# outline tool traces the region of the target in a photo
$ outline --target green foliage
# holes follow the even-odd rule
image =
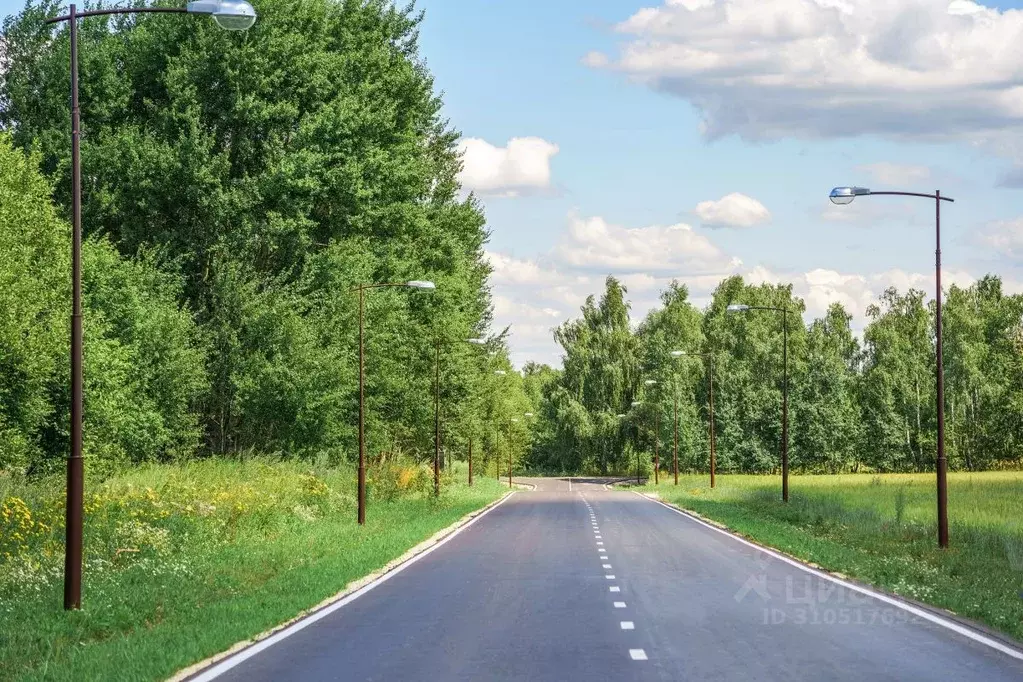
[[[257,450],[311,457],[319,453],[352,460],[357,452],[359,299],[352,289],[363,283],[435,280],[436,293],[381,288],[365,292],[367,437],[370,454],[400,449],[421,460],[432,454],[435,344],[439,342],[445,441],[463,457],[472,433],[495,450],[498,430],[523,411],[521,396],[495,402],[491,370],[508,359],[504,350],[486,367],[465,339],[487,333],[491,318],[483,213],[475,197],[459,197],[457,134],[442,117],[439,97],[417,47],[420,12],[382,0],[283,0],[257,4],[260,20],[246,33],[225,32],[202,18],[154,14],[84,19],[79,33],[82,121],[83,223],[86,234],[117,248],[135,279],[163,302],[170,291],[197,322],[205,358],[193,358],[173,394],[161,393],[160,409],[190,399],[188,417],[149,425],[151,443],[127,440],[118,446],[146,459],[158,446],[172,454],[193,450],[197,427],[206,450],[217,454]],[[41,23],[60,9],[55,0],[31,0],[23,12],[4,21],[0,90],[0,123],[18,147],[33,153],[52,182],[59,210],[69,214],[68,29]],[[116,398],[115,382],[142,356],[103,350],[108,365],[100,365],[101,340],[87,342],[90,414],[111,422],[110,433],[143,433],[140,411],[112,409],[129,398],[146,408],[153,376],[130,376],[138,386]],[[58,443],[21,442],[19,432],[0,421],[0,438],[21,462],[60,455]],[[48,408],[35,392],[6,402],[20,406],[3,418],[36,423]],[[61,362],[62,353],[36,354],[47,326],[17,350],[32,363]],[[92,316],[85,326],[118,335],[134,333],[127,319]],[[52,299],[39,310],[58,310],[66,290],[41,282],[38,290]],[[86,278],[107,282],[106,260],[86,259]],[[66,260],[57,243],[39,244],[36,249]],[[66,283],[64,270],[50,270],[45,277]],[[114,456],[95,445],[92,457]]]
[[[120,257],[101,236],[83,244],[86,419],[86,454],[98,462],[145,461],[186,457],[195,451],[201,433],[193,408],[205,388],[205,356],[198,331],[190,315],[176,303],[181,284],[156,266],[156,259],[146,252],[131,262]],[[70,289],[70,230],[56,215],[49,199],[50,187],[36,169],[37,157],[29,158],[11,146],[8,136],[0,134],[0,391],[0,467],[40,472],[61,466],[68,449]]]
[[[351,465],[332,466],[323,459],[309,462],[212,458],[183,464],[143,465],[89,486],[86,497],[84,609],[68,614],[61,609],[63,545],[63,486],[60,477],[27,480],[0,475],[0,668],[4,679],[47,680],[165,680],[184,667],[277,626],[397,558],[412,547],[503,494],[506,488],[491,479],[478,479],[470,489],[463,466],[435,500],[431,484],[420,490],[406,488],[385,493],[380,486],[384,466],[423,468],[409,461],[370,466],[371,485],[366,527],[356,523],[355,472]]]
[[[705,473],[709,467],[711,391],[713,387],[717,471],[724,474],[780,471],[786,324],[788,329],[789,461],[793,470],[811,473],[934,470],[936,442],[934,308],[920,291],[887,290],[869,310],[862,349],[850,326],[851,314],[834,303],[822,318],[803,324],[804,302],[792,296],[792,285],[748,284],[738,276],[721,281],[705,311],[691,305],[686,288],[674,282],[662,294],[662,306],[651,311],[632,334],[623,288],[611,277],[598,307],[592,296],[582,308],[582,318],[564,323],[554,334],[565,350],[565,370],[529,367],[530,394],[540,416],[529,462],[533,470],[551,473],[634,472],[633,454],[640,449],[642,469],[657,451],[661,469],[670,472],[677,434],[679,470]],[[990,275],[967,289],[951,287],[944,310],[947,454],[952,469],[1012,468],[1021,465],[1023,434],[1023,296],[1004,296],[999,278]],[[725,310],[733,302],[763,308],[730,313]]]

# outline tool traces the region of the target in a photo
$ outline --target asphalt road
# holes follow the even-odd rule
[[[812,575],[634,493],[606,490],[600,479],[518,479],[537,488],[518,492],[440,547],[345,606],[218,675],[204,678],[228,681],[297,680],[587,680],[982,680],[986,682],[1023,680],[1023,663],[940,625]]]

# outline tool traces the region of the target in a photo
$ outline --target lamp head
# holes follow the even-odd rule
[[[671,357],[676,358],[678,358],[684,355],[685,355],[685,351],[679,350],[674,350],[670,352]]]
[[[534,413],[530,412],[527,412],[523,415],[528,418],[535,416],[534,415]]]
[[[648,386],[655,385],[658,383],[656,380],[649,379],[644,381],[644,385]]]
[[[642,401],[633,401],[631,404],[632,407],[636,407],[641,405],[642,403]]]
[[[845,205],[849,204],[854,200],[856,196],[865,195],[869,195],[871,191],[867,188],[857,187],[836,187],[831,191],[830,196],[831,202],[837,205]]]
[[[495,370],[494,374],[498,376],[504,376],[506,375],[506,371],[502,370]]]
[[[483,338],[471,338],[466,340],[467,342],[475,345],[486,345],[487,340]]]
[[[435,290],[436,288],[435,284],[431,281],[414,280],[406,283],[406,286],[413,288],[428,290]]]
[[[186,12],[211,15],[218,26],[222,29],[236,31],[246,30],[254,25],[257,15],[252,5],[243,0],[195,0],[186,4]]]
[[[741,312],[749,310],[749,306],[744,304],[732,304],[727,307],[726,312]]]

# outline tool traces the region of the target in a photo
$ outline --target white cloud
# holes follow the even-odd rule
[[[713,291],[725,277],[740,273],[748,283],[792,284],[794,293],[807,303],[806,321],[823,316],[830,304],[840,302],[853,317],[853,330],[863,330],[866,310],[890,285],[902,292],[912,288],[925,291],[929,299],[934,293],[934,272],[917,273],[896,269],[863,273],[845,272],[820,268],[807,271],[777,271],[758,263],[750,268],[686,225],[629,228],[610,225],[602,218],[570,215],[559,243],[547,253],[524,259],[497,252],[485,254],[493,269],[495,327],[511,326],[512,360],[518,367],[531,360],[560,366],[561,352],[553,338],[553,329],[569,318],[579,317],[579,308],[589,295],[601,296],[606,275],[613,274],[628,288],[632,321],[637,324],[650,310],[660,305],[659,295],[674,278],[689,287],[690,301],[701,308],[709,304]],[[998,240],[1023,253],[1023,218],[1014,223],[992,225],[984,239]],[[972,284],[976,279],[963,269],[944,269],[943,286]],[[1023,285],[1006,282],[1007,291]]]
[[[554,258],[565,265],[584,271],[611,271],[629,273],[649,273],[678,276],[728,270],[742,263],[739,259],[731,258],[704,236],[696,233],[690,226],[683,224],[634,228],[627,228],[609,224],[601,217],[580,218],[572,216],[565,236],[554,251]]]
[[[771,215],[767,208],[758,200],[740,193],[733,192],[716,201],[703,201],[696,206],[695,212],[705,227],[717,228],[726,227],[750,227],[770,221]]]
[[[560,151],[557,145],[537,137],[525,137],[510,139],[505,147],[497,147],[482,139],[476,138],[463,139],[457,147],[462,156],[463,168],[459,178],[464,187],[485,195],[513,197],[550,188],[551,182],[551,159]]]
[[[881,162],[861,166],[856,170],[861,170],[869,174],[874,181],[885,185],[900,186],[912,185],[930,179],[931,175],[930,169],[925,166]]]
[[[934,139],[959,138],[1021,154],[1023,149],[1016,139],[1023,126],[1023,11],[991,9],[962,0],[952,3],[928,0],[668,0],[659,7],[641,9],[616,27],[625,39],[617,56],[590,54],[585,63],[620,72],[649,87],[687,99],[703,114],[705,134],[712,138],[736,133],[748,139],[823,138],[876,134],[897,138]]]
[[[997,221],[989,225],[979,235],[979,242],[998,251],[997,256],[1010,259],[1023,259],[1023,217],[1012,220],[1004,221]]]

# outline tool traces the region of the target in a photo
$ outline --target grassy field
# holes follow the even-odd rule
[[[719,476],[713,491],[706,476],[682,476],[676,488],[670,479],[659,486],[645,486],[642,490],[658,493],[663,499],[717,521],[750,538],[826,568],[875,585],[905,597],[940,606],[1023,640],[1023,472],[949,474],[950,549],[937,549],[935,475],[884,475],[790,476],[790,503],[781,502],[781,476]]]
[[[431,535],[500,496],[506,489],[492,478],[478,478],[473,488],[466,486],[464,464],[448,477],[439,501],[431,498],[432,476],[425,468],[395,465],[371,471],[367,526],[357,527],[353,470],[294,463],[208,461],[184,466],[149,466],[86,488],[86,558],[82,612],[62,611],[63,487],[58,480],[28,484],[0,475],[0,679],[39,680],[161,680],[182,668],[274,626],[343,589],[350,582],[377,569]]]

